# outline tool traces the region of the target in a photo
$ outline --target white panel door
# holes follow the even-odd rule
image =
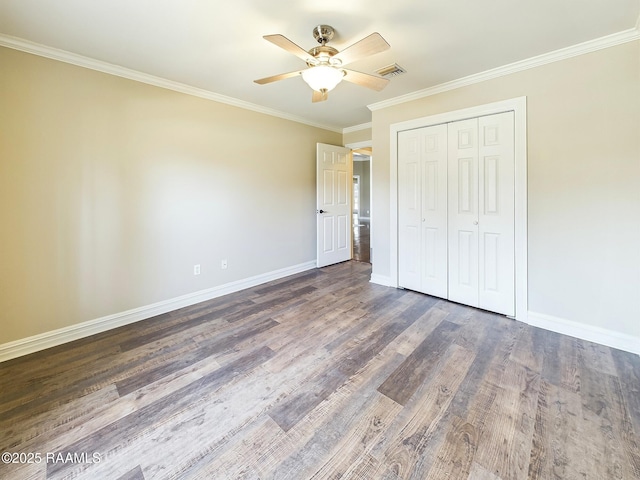
[[[515,315],[515,262],[514,241],[515,237],[514,182],[514,126],[513,111],[449,124],[448,153],[448,163],[449,213],[448,218],[449,240],[449,299],[458,302],[507,315]]]
[[[514,115],[512,111],[478,118],[479,126],[479,192],[478,219],[479,307],[484,309],[511,316],[515,315],[515,234],[514,135]]]
[[[317,212],[317,266],[321,267],[352,259],[351,221],[351,195],[352,171],[351,152],[349,148],[317,143],[317,170],[316,174]]]
[[[426,128],[423,137],[422,173],[422,269],[422,291],[435,296],[446,298],[448,294],[448,271],[447,258],[448,254],[447,223],[447,130],[446,123]]]
[[[433,295],[446,298],[447,294],[447,126],[443,124],[399,133],[398,141],[399,155],[399,201],[398,205],[399,233],[399,278],[400,286]]]
[[[398,224],[399,230],[398,234],[399,254],[399,286],[421,292],[421,255],[420,251],[421,247],[420,235],[421,225],[421,178],[420,174],[421,154],[421,129],[400,132],[398,138],[398,178],[399,184],[398,197]]]
[[[476,307],[479,305],[478,276],[478,146],[477,140],[478,118],[448,124],[448,229],[449,247],[448,264],[449,268],[448,281],[448,298],[453,301]]]

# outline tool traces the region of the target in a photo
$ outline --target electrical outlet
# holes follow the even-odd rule
[[[200,275],[201,271],[200,265],[198,264],[193,266],[193,274],[196,275]]]
[[[228,260],[225,259],[221,260],[221,269],[227,269],[227,261]]]

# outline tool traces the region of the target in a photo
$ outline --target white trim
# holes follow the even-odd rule
[[[380,285],[387,287],[392,287],[391,278],[387,276],[376,274],[372,274],[370,278],[370,283],[372,283]]]
[[[8,35],[0,34],[0,45],[9,48],[70,64],[166,89],[201,98],[280,118],[338,133],[342,133],[343,129],[313,122],[301,117],[227,96],[219,94],[203,89],[148,74],[131,69],[87,57],[63,50],[47,46]]]
[[[640,355],[640,337],[638,337],[574,321],[540,313],[529,311],[527,324],[557,333],[571,336],[580,339],[596,343],[621,350]]]
[[[316,260],[284,268],[226,284],[137,308],[84,322],[0,345],[0,362],[56,346],[139,321],[225,295],[298,273],[316,268]]]
[[[353,150],[354,150],[367,147],[372,147],[372,140],[364,140],[366,141],[347,143],[349,144],[345,144],[345,147],[349,148]]]
[[[378,110],[452,90],[522,71],[610,47],[640,39],[640,25],[630,29],[603,37],[540,55],[482,72],[464,77],[411,93],[368,105],[368,108],[372,111]]]
[[[342,129],[342,134],[350,133],[363,130],[370,129],[372,128],[372,122],[368,122],[363,124],[355,125],[350,127],[346,127]]]
[[[397,177],[398,161],[397,151],[398,147],[397,138],[400,131],[407,130],[509,111],[514,111],[515,131],[515,265],[516,320],[525,321],[528,308],[527,279],[527,154],[526,96],[516,98],[479,106],[443,113],[393,124],[390,127],[390,278],[389,286],[398,287],[398,181]]]

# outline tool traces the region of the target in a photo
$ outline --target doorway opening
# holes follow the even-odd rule
[[[353,186],[352,190],[353,198],[352,223],[353,233],[352,237],[353,241],[353,259],[362,262],[371,263],[370,229],[371,211],[371,148],[367,147],[352,151],[353,165]]]

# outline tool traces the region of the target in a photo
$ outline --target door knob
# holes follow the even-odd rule
[[[478,225],[478,221],[474,221],[473,223],[474,225]]]
[[[322,214],[323,213],[328,213],[328,212],[321,209],[317,212],[320,213]]]

